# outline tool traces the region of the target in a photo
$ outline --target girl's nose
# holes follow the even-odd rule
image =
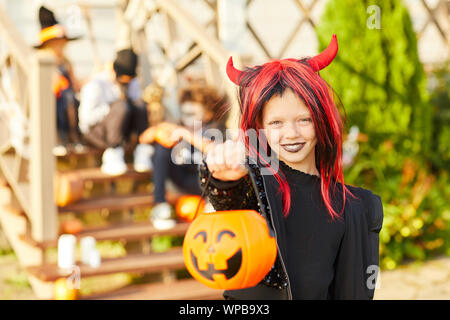
[[[300,136],[300,131],[296,123],[294,123],[290,122],[286,124],[284,132],[284,138],[287,139],[292,138],[290,139],[298,138],[299,134]]]

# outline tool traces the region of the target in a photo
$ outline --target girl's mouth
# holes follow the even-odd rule
[[[303,148],[306,143],[296,143],[292,144],[285,144],[281,145],[282,148],[288,152],[293,153],[295,153],[299,151]]]

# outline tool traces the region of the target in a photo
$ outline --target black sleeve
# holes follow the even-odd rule
[[[258,203],[249,178],[247,175],[236,181],[224,181],[216,179],[211,176],[205,195],[209,198],[209,200],[216,211],[246,209],[252,209],[258,211]],[[204,191],[210,172],[204,160],[199,167],[200,186]]]
[[[373,299],[375,290],[376,280],[379,269],[379,233],[381,229],[383,220],[383,209],[380,197],[367,190],[359,188],[358,196],[361,198],[362,202],[355,202],[347,207],[345,213],[345,231],[335,263],[335,274],[331,294],[334,299],[357,299],[362,300]]]

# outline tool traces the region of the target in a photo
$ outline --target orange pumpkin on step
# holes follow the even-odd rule
[[[76,173],[70,172],[72,173],[60,173],[56,175],[54,180],[54,184],[55,192],[54,190],[56,204],[61,207],[62,207],[75,202],[82,198],[84,187],[84,183]]]
[[[71,234],[75,235],[81,232],[83,228],[83,224],[81,220],[76,218],[70,220],[62,221],[60,224],[60,233],[63,234]]]
[[[78,298],[78,289],[74,288],[73,284],[67,279],[65,278],[60,278],[55,282],[54,287],[54,299],[57,300],[77,300]]]
[[[190,222],[193,220],[195,215],[198,204],[201,202],[199,207],[198,214],[203,213],[205,205],[205,201],[201,197],[197,195],[182,195],[177,201],[175,206],[175,210],[178,217],[185,221]]]
[[[185,236],[183,246],[183,252],[185,264],[189,272],[195,279],[209,287],[217,289],[229,290],[246,288],[254,286],[259,283],[270,270],[275,261],[277,252],[276,240],[270,233],[265,219],[254,210],[233,210],[201,214],[192,222]]]

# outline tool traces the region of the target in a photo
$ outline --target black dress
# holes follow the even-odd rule
[[[278,248],[277,262],[262,282],[253,288],[225,291],[224,297],[234,299],[373,299],[374,287],[378,269],[378,251],[379,241],[378,234],[381,228],[383,217],[381,198],[368,190],[346,185],[358,199],[347,199],[344,213],[341,219],[332,220],[322,200],[320,190],[320,177],[308,174],[291,168],[280,160],[280,168],[286,177],[291,189],[291,209],[286,219],[282,214],[282,205],[278,183],[272,175],[261,175],[258,165],[250,165],[251,171],[255,178],[265,210],[269,214],[268,220],[275,230]],[[221,181],[211,177],[206,193],[215,210],[253,209],[260,211],[256,196],[248,175],[236,181]],[[204,162],[200,167],[200,183],[204,187],[209,171]],[[338,211],[342,206],[342,198],[340,192],[334,192],[333,208]]]
[[[284,221],[286,233],[287,253],[286,264],[291,286],[293,299],[326,299],[329,295],[329,289],[334,277],[334,264],[345,229],[344,221],[336,219],[332,221],[321,198],[320,187],[320,177],[308,174],[292,169],[280,161],[283,172],[287,172],[286,176],[291,189],[291,206],[289,214]]]

